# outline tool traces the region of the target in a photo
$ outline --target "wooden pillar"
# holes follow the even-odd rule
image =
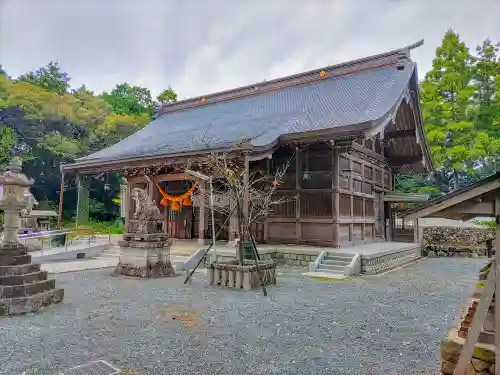
[[[332,241],[333,243],[333,247],[340,247],[340,194],[339,189],[340,167],[340,153],[338,147],[333,147],[332,152],[332,176],[333,198],[333,237]]]
[[[366,218],[365,205],[366,199],[363,195],[362,200],[362,212],[363,222],[361,226],[361,240],[365,240],[365,236],[366,224],[365,222]],[[361,162],[361,166],[362,186],[361,190],[363,193],[364,182],[365,184],[365,164]]]
[[[151,178],[147,179],[146,178],[147,183],[148,199],[149,203],[151,203],[154,199],[155,187],[154,183]]]
[[[394,241],[394,231],[395,225],[393,211],[392,206],[393,202],[388,202],[389,226],[388,224],[388,236],[390,241]],[[389,190],[393,192],[393,179],[394,177],[391,171],[389,182]]]
[[[199,181],[199,186],[200,192],[199,196],[202,198],[199,201],[199,210],[198,231],[198,244],[203,245],[205,242],[205,211],[206,189],[206,182],[204,181]]]
[[[249,166],[249,156],[248,152],[246,152],[244,158],[244,166],[245,170],[244,175],[244,194],[243,211],[245,218],[245,219],[248,224],[249,212],[249,173],[250,175]]]
[[[488,258],[491,258],[493,254],[492,252],[493,248],[493,243],[492,239],[490,239],[486,241],[487,253]]]
[[[296,154],[296,188],[295,186],[296,194],[296,203],[295,205],[296,209],[295,215],[296,223],[295,227],[296,235],[296,244],[300,243],[301,239],[301,225],[300,221],[301,211],[301,190],[302,172],[301,153],[298,151]]]
[[[64,187],[65,183],[64,179],[65,177],[64,172],[61,172],[60,190],[59,203],[58,222],[58,226],[59,230],[61,228],[62,218],[63,201],[64,195]]]
[[[77,177],[77,205],[76,222],[76,226],[88,224],[89,216],[89,180],[85,176],[79,175]]]
[[[385,179],[385,175],[387,172],[384,165],[381,172],[382,184],[382,190],[380,196],[380,200],[379,205],[381,221],[381,235],[384,240],[387,241],[386,230],[386,225],[385,202],[385,192],[384,192],[386,188]],[[384,156],[385,152],[382,138],[382,136],[380,140],[381,144],[381,156]]]
[[[413,220],[414,234],[414,241],[415,243],[419,243],[420,242],[420,238],[419,225],[418,218]]]
[[[500,189],[496,189],[495,194],[495,220],[496,224],[495,243],[496,252],[494,265],[495,263],[495,270],[496,275],[495,280],[495,288],[497,297],[500,290],[500,263],[499,259],[500,245]],[[500,298],[492,297],[495,298],[495,348],[495,373],[496,375],[500,374],[500,329],[500,307],[497,302]],[[490,272],[494,271],[492,268]]]
[[[125,197],[121,197],[121,199],[125,199],[127,200],[126,204],[124,201],[123,205],[124,203],[126,208],[124,213],[125,219],[125,232],[129,232],[129,224],[131,216],[132,196],[131,186],[130,182],[126,179],[126,188],[127,194],[126,192]]]
[[[264,231],[263,237],[264,243],[268,243],[269,233],[269,222],[268,218],[269,212],[269,207],[267,207],[265,213],[264,227],[263,231]],[[267,157],[266,162],[266,174],[268,177],[271,173],[271,159]]]
[[[349,195],[350,203],[350,218],[353,219],[354,215],[354,198],[353,193],[354,189],[353,184],[353,161],[352,159],[348,159],[348,169],[351,171],[348,176],[348,188],[350,192],[350,197]],[[352,242],[354,241],[354,224],[351,222],[349,225],[349,241]]]
[[[388,241],[394,241],[394,219],[392,207],[392,202],[387,202],[388,221],[388,225],[387,232]]]
[[[247,233],[247,229],[246,227],[249,223],[250,208],[249,206],[250,202],[249,197],[249,177],[250,173],[249,164],[249,150],[244,153],[244,174],[243,178],[244,178],[243,182],[244,186],[243,199],[243,209],[242,207],[243,215],[243,223],[238,223],[238,226],[243,225],[243,232],[242,234],[244,238],[239,239],[242,241],[245,240],[250,240],[250,233]],[[251,230],[250,225],[248,230]]]

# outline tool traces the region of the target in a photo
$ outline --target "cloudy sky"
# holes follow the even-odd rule
[[[405,46],[424,37],[426,43],[412,53],[418,63],[421,78],[430,67],[435,50],[447,28],[456,29],[472,50],[486,37],[500,42],[500,0],[0,0],[0,62],[10,75],[15,76],[44,65],[51,60],[57,60],[63,69],[69,73],[74,87],[84,83],[96,91],[108,90],[123,81],[147,87],[156,95],[170,84],[182,99],[313,69]]]

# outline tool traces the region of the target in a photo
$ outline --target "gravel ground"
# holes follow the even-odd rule
[[[111,277],[108,269],[61,274],[57,276],[57,285],[65,288],[65,299],[63,303],[40,313],[0,320],[0,374],[55,374],[59,371],[97,359],[106,359],[124,369],[136,369],[141,375],[166,374],[242,374],[354,374],[434,374],[438,365],[440,340],[451,325],[455,323],[466,299],[470,296],[478,272],[486,259],[452,258],[433,258],[382,276],[359,277],[352,280],[333,283],[317,281],[302,277],[295,271],[285,271],[278,279],[279,286],[269,288],[269,297],[264,297],[261,292],[230,291],[204,285],[203,274],[198,274],[190,286],[183,286],[183,276],[169,279],[145,280],[119,279]],[[174,313],[189,315],[192,321],[171,318]]]

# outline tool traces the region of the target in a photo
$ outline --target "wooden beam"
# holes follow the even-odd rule
[[[387,159],[383,156],[373,151],[362,146],[355,142],[353,142],[351,147],[356,151],[363,154],[380,162],[385,164],[387,163]]]
[[[421,162],[422,160],[422,156],[413,156],[411,157],[402,157],[388,158],[388,164],[392,167],[400,167],[405,165],[409,165]]]
[[[401,138],[406,137],[411,137],[416,136],[416,129],[414,129],[416,128],[410,129],[395,131],[384,132],[384,138],[385,140]]]
[[[495,211],[494,202],[483,202],[479,203],[473,202],[469,200],[469,201],[462,202],[455,205],[447,208],[439,212],[446,214],[471,215],[484,216],[488,216],[493,217]]]
[[[491,182],[463,192],[463,193],[455,195],[436,204],[425,207],[406,216],[407,221],[412,219],[425,217],[443,210],[446,208],[453,206],[461,202],[477,197],[495,189],[500,188],[500,180],[496,180]]]

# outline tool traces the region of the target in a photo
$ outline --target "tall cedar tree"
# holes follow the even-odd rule
[[[498,121],[500,118],[500,86],[496,84],[500,81],[500,60],[498,55],[499,51],[499,44],[494,44],[488,39],[475,49],[478,55],[476,63],[473,70],[473,84],[475,88],[475,109],[473,115],[473,119],[477,129],[487,134],[489,138],[489,146],[485,161],[484,169],[486,173],[491,173],[494,165],[500,163],[500,127]]]
[[[437,48],[431,71],[429,71],[421,85],[422,95],[422,108],[427,136],[436,165],[441,169],[449,172],[453,177],[453,185],[456,189],[459,184],[459,176],[461,171],[473,172],[480,162],[484,160],[488,154],[489,140],[488,134],[475,126],[471,114],[475,89],[472,82],[474,58],[464,43],[460,40],[459,35],[450,29],[444,36],[441,46]]]

